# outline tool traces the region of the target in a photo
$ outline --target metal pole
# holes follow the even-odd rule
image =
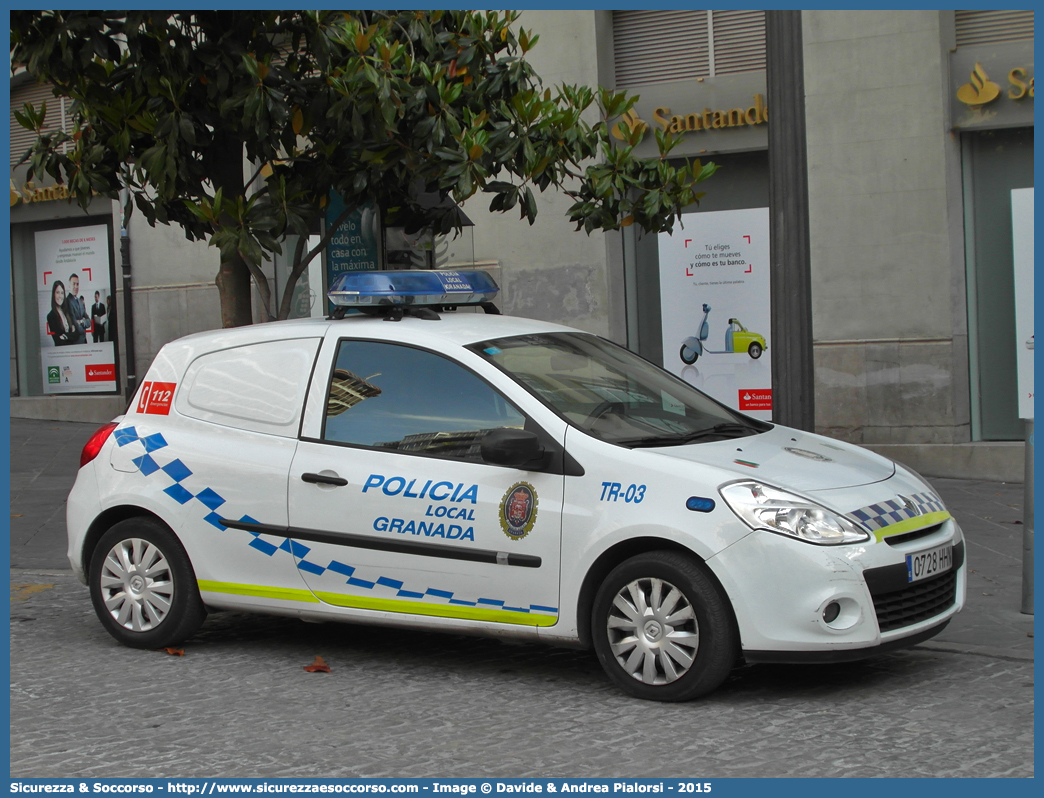
[[[1023,548],[1022,565],[1022,594],[1021,613],[1033,615],[1034,585],[1034,420],[1029,418],[1025,421],[1026,435],[1024,491]]]
[[[768,127],[771,305],[773,420],[786,425],[810,431],[815,428],[814,379],[811,296],[808,182],[801,11],[766,11],[767,102],[770,113]]]
[[[134,333],[130,249],[130,240],[125,227],[121,227],[121,234],[120,243],[124,310],[123,315],[126,363],[126,400],[130,402],[136,390],[136,368],[134,346]]]

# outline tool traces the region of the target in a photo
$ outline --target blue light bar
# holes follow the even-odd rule
[[[346,272],[337,277],[327,295],[332,304],[343,307],[456,305],[478,304],[492,301],[500,289],[489,274],[480,270],[455,271],[398,270],[394,271],[374,271]]]

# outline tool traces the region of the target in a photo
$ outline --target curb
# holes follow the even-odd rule
[[[925,650],[949,653],[983,656],[999,659],[1034,662],[1034,651],[1025,652],[1015,649],[997,649],[985,646],[951,643],[938,641],[934,642],[929,641],[918,645],[908,650]]]

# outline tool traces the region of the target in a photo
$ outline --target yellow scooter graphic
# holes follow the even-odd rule
[[[681,360],[687,364],[694,364],[701,354],[722,354],[746,351],[752,359],[758,359],[767,347],[764,337],[760,334],[748,330],[735,318],[730,318],[728,327],[725,334],[725,350],[711,350],[705,347],[704,343],[709,336],[709,327],[708,318],[711,307],[704,302],[703,306],[704,314],[698,336],[687,337],[682,344],[679,352]]]

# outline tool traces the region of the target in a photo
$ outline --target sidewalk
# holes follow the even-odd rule
[[[932,483],[964,531],[969,572],[966,607],[941,634],[921,646],[927,648],[1027,660],[1033,660],[1033,616],[1021,615],[1021,564],[1023,488],[1021,484],[933,478]],[[11,519],[10,539],[12,568],[33,571],[67,570],[64,503],[78,470],[80,449],[98,425],[69,422],[11,419]]]

